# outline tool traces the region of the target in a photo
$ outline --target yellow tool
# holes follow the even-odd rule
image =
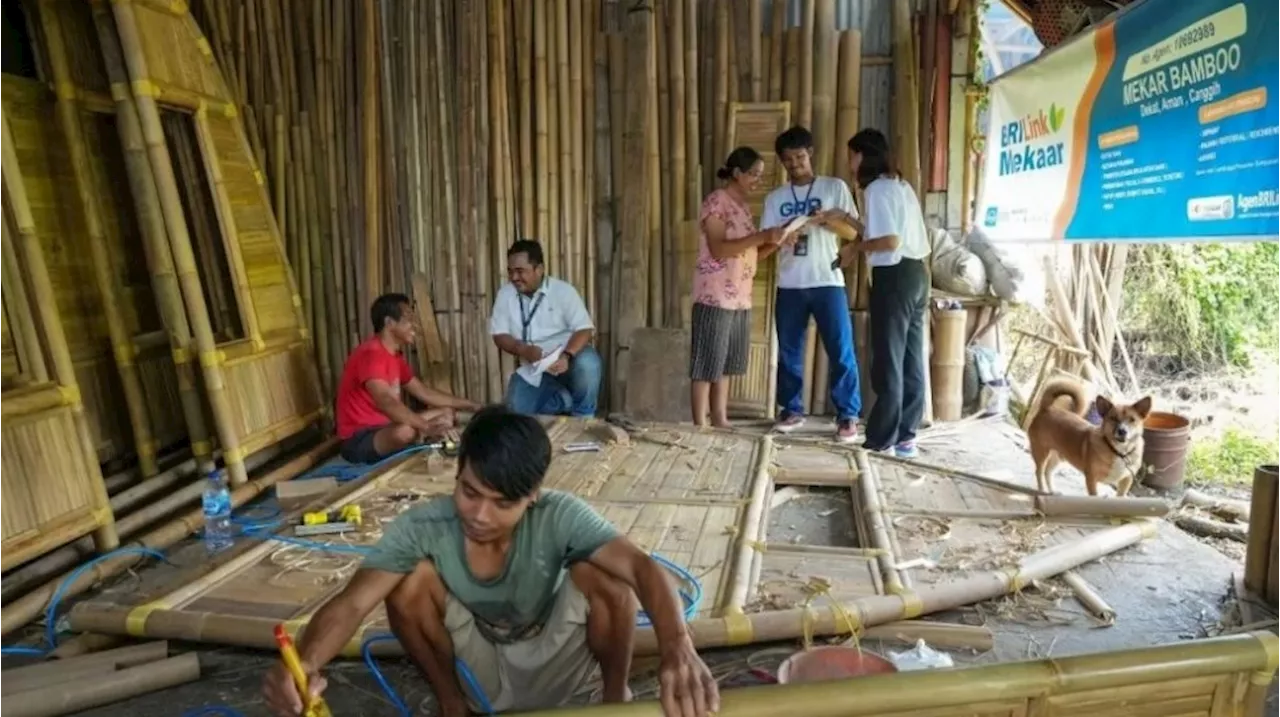
[[[305,513],[303,519],[303,525],[318,525],[330,523],[345,522],[355,525],[360,525],[362,521],[361,509],[359,505],[349,504],[336,511],[325,512],[321,511]]]
[[[320,697],[310,697],[308,681],[295,645],[282,624],[275,626],[275,638],[279,646],[283,662],[293,677],[298,693],[304,703],[303,717],[333,717],[326,702]]]

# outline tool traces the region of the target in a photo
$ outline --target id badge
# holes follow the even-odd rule
[[[793,254],[800,257],[807,256],[809,248],[808,243],[809,238],[807,234],[801,234],[796,240],[793,246]]]

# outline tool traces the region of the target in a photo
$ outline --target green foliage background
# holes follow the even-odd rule
[[[1128,333],[1138,335],[1149,353],[1153,351],[1172,358],[1184,370],[1200,373],[1231,367],[1248,368],[1255,355],[1276,356],[1280,330],[1280,245],[1274,242],[1253,242],[1249,243],[1167,244],[1137,247],[1131,251],[1126,279],[1123,325]]]

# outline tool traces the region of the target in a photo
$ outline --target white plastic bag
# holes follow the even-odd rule
[[[916,645],[910,650],[902,652],[890,652],[889,659],[899,671],[916,671],[921,670],[953,667],[954,664],[949,654],[937,651],[931,648],[922,639],[917,641]]]

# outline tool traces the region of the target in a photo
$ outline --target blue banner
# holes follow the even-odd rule
[[[1280,132],[1277,4],[1272,0],[1144,0],[990,86],[990,118],[977,221],[994,241],[1083,241],[1276,240],[1280,235]]]

